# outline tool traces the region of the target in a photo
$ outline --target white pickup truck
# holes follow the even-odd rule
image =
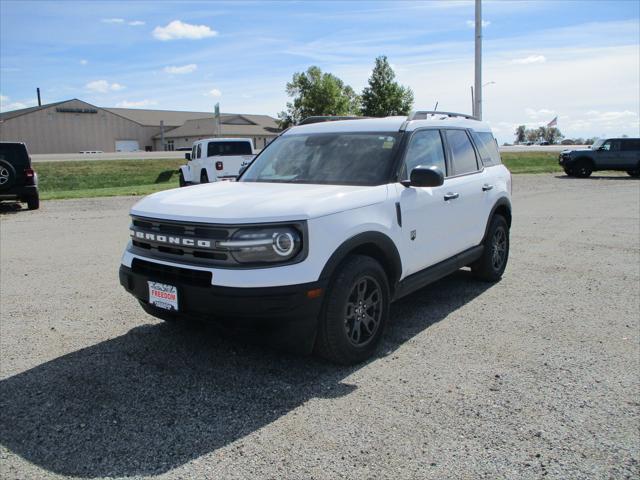
[[[237,177],[241,169],[251,163],[256,154],[253,147],[252,138],[209,138],[194,142],[191,152],[184,154],[189,163],[180,167],[179,178],[180,187],[194,184],[214,182],[220,180],[231,180]]]

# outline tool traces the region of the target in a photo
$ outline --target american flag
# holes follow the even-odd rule
[[[557,116],[547,124],[547,127],[553,127],[557,126],[557,121],[558,117]]]

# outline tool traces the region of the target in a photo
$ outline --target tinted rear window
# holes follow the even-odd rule
[[[622,151],[639,151],[640,149],[640,139],[623,139],[622,142]]]
[[[245,141],[229,142],[211,142],[208,144],[207,155],[208,157],[215,156],[250,155],[251,155],[252,151],[250,143]]]
[[[0,160],[4,160],[14,166],[26,167],[29,166],[29,158],[25,146],[20,144],[4,144],[0,143]]]
[[[490,132],[472,132],[472,136],[480,154],[483,165],[486,167],[500,164],[501,162],[500,156],[496,141]]]

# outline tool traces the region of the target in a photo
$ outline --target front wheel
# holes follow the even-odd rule
[[[179,186],[181,187],[185,187],[186,185],[186,184],[183,173],[182,171],[179,171]]]
[[[494,215],[491,221],[487,235],[484,244],[484,250],[482,255],[471,267],[473,275],[478,279],[490,282],[495,282],[500,280],[507,264],[509,252],[509,227],[505,218],[501,215]]]
[[[581,160],[583,161],[579,161],[575,167],[575,176],[582,178],[587,178],[592,174],[593,168],[590,162],[586,160]]]
[[[576,175],[573,170],[573,169],[566,167],[564,167],[564,171],[566,175],[571,177]]]
[[[377,261],[367,256],[355,255],[350,257],[338,268],[328,289],[318,330],[316,345],[316,352],[325,359],[338,364],[347,365],[357,364],[371,357],[378,347],[389,315],[390,292],[388,280],[385,271]]]

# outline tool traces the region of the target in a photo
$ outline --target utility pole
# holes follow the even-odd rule
[[[482,23],[481,0],[475,0],[475,87],[474,92],[475,96],[473,116],[482,121]]]
[[[37,91],[37,98],[38,106],[40,106],[42,105],[41,100],[40,88],[38,86]]]

